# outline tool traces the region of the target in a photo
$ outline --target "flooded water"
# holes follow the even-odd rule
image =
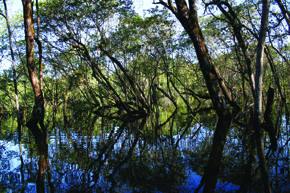
[[[20,143],[15,123],[11,119],[1,123],[0,158],[0,190],[6,192],[40,192],[42,186],[45,192],[192,192],[199,184],[209,155],[213,134],[213,130],[191,119],[187,118],[177,123],[171,118],[167,122],[156,124],[154,119],[146,118],[133,121],[124,122],[95,117],[91,117],[82,121],[70,120],[66,123],[61,121],[47,124],[47,136],[48,146],[36,145],[35,138],[26,127],[22,129]],[[220,176],[216,189],[217,192],[235,192],[239,189],[242,182],[248,155],[247,146],[234,127],[230,133],[224,152]],[[289,135],[284,135],[280,140],[278,147],[283,147],[280,152],[268,153],[267,158],[273,192],[283,192],[290,191],[289,184],[290,180],[289,173]],[[258,160],[252,163],[251,183],[248,192],[262,192],[261,174],[258,168]],[[40,167],[46,154],[48,158],[46,161],[47,167],[45,171]],[[41,171],[44,175],[41,179]]]

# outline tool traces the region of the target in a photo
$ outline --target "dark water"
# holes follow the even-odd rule
[[[16,124],[9,120],[1,123],[0,158],[0,188],[1,192],[37,192],[39,165],[39,161],[42,153],[47,151],[50,169],[46,168],[44,183],[45,192],[192,192],[199,184],[210,151],[213,132],[209,127],[203,126],[192,119],[186,118],[178,121],[171,119],[165,119],[164,123],[157,124],[155,119],[150,118],[127,122],[112,120],[105,120],[104,118],[90,117],[91,118],[72,119],[65,124],[61,121],[47,124],[48,136],[48,148],[41,151],[35,142],[35,138],[27,129],[23,128],[22,133],[21,145],[19,147],[19,134],[16,130]],[[240,137],[240,132],[233,127],[229,136],[224,152],[220,176],[216,189],[217,192],[236,192],[240,187],[248,154],[247,150],[248,146],[243,144],[244,138]],[[284,146],[280,152],[269,153],[267,160],[273,192],[285,192],[290,191],[289,185],[290,181],[289,172],[289,145],[287,141],[290,136],[286,135],[280,137],[278,147]],[[252,166],[252,177],[248,192],[263,192],[260,172],[257,159]],[[289,128],[283,130],[288,133]],[[19,155],[22,150],[22,156]]]

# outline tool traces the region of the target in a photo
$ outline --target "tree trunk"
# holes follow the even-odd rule
[[[240,109],[237,105],[232,99],[225,85],[218,69],[209,55],[200,27],[198,23],[196,0],[189,0],[189,7],[185,0],[176,0],[175,3],[177,7],[175,8],[171,0],[168,0],[168,4],[163,1],[159,1],[158,4],[161,4],[171,10],[175,15],[183,26],[193,42],[202,72],[216,112],[218,116],[218,121],[213,140],[212,150],[206,167],[204,173],[201,183],[199,187],[200,188],[205,184],[204,192],[213,192],[216,184],[220,166],[222,157],[222,153],[227,137],[227,135],[231,127],[232,121],[232,115],[226,103],[227,102],[233,106],[236,111]]]
[[[44,112],[45,114],[44,101],[43,93],[40,86],[40,82],[37,76],[37,74],[34,61],[34,31],[32,3],[31,0],[22,0],[23,8],[24,22],[25,30],[26,50],[26,54],[27,66],[31,83],[34,91],[35,103],[34,105],[32,117],[30,119],[27,123],[28,127],[33,129],[32,125],[37,125],[35,124],[39,123],[43,126]],[[41,74],[41,70],[40,68],[40,72]]]
[[[214,136],[212,147],[207,165],[204,170],[204,174],[202,178],[201,182],[197,189],[196,188],[195,192],[198,192],[202,187],[204,184],[204,188],[203,192],[206,193],[210,192],[208,193],[214,192],[216,186],[218,175],[220,171],[220,167],[222,158],[222,154],[229,130],[231,127],[232,123],[232,119],[226,120],[220,119],[219,117]]]
[[[37,187],[37,192],[40,193],[45,193],[45,175],[47,166],[49,166],[48,151],[47,135],[46,131],[45,133],[39,132],[41,133],[37,136],[38,137],[34,136],[36,140],[35,140],[37,147],[39,156],[38,167],[38,174],[36,183]],[[40,131],[39,128],[38,131]]]
[[[259,34],[259,38],[257,48],[256,70],[255,87],[255,95],[254,102],[255,100],[254,117],[254,124],[256,139],[258,156],[259,158],[259,162],[262,173],[262,178],[265,192],[269,193],[271,192],[271,188],[269,180],[269,174],[267,168],[265,155],[264,148],[264,142],[263,138],[261,125],[262,121],[262,97],[263,75],[263,67],[264,51],[266,35],[267,30],[268,26],[269,4],[269,0],[263,0],[263,4],[262,17],[261,26]]]

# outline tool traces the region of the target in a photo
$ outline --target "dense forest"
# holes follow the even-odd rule
[[[1,66],[8,62],[12,67],[0,73],[0,125],[11,117],[17,117],[18,132],[21,133],[22,126],[29,129],[24,132],[31,132],[39,148],[48,146],[47,133],[51,120],[62,120],[66,123],[92,112],[95,116],[117,121],[133,122],[147,117],[158,128],[170,122],[178,113],[179,122],[200,123],[215,133],[210,142],[205,165],[201,172],[202,177],[200,185],[193,191],[214,192],[219,177],[223,171],[225,148],[229,140],[234,138],[244,145],[241,156],[243,172],[240,177],[240,192],[247,192],[251,186],[251,178],[258,175],[261,179],[262,192],[275,192],[274,183],[270,176],[270,159],[276,159],[289,148],[289,118],[290,58],[289,37],[290,31],[289,0],[246,0],[237,2],[230,0],[158,0],[148,1],[154,8],[144,11],[144,15],[140,15],[135,11],[132,0],[22,0],[23,12],[14,15],[8,13],[9,2],[3,1],[0,6]],[[39,161],[39,167],[43,167],[43,176],[49,164],[45,152]],[[140,124],[144,127],[143,121],[135,128],[142,133]],[[284,168],[289,178],[289,165]],[[171,127],[179,127],[177,123]]]

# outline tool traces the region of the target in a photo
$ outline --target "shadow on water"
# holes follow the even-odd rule
[[[209,116],[205,119],[180,114],[176,111],[169,115],[144,117],[136,120],[110,120],[90,113],[76,117],[71,116],[54,118],[47,125],[47,133],[32,134],[28,129],[23,129],[20,136],[13,120],[1,124],[0,159],[1,157],[0,190],[7,192],[192,192],[198,186],[211,149],[213,130],[215,118]],[[246,139],[242,137],[242,133],[234,128],[229,136],[224,152],[219,180],[216,188],[216,192],[235,192],[241,189],[239,185],[243,183],[243,177],[248,158],[249,143],[244,143]],[[289,191],[289,136],[285,135],[279,144],[280,150],[269,154],[267,158],[271,181],[274,192]],[[256,158],[253,158],[248,192],[262,192],[261,175]],[[284,128],[287,133],[289,128]]]

